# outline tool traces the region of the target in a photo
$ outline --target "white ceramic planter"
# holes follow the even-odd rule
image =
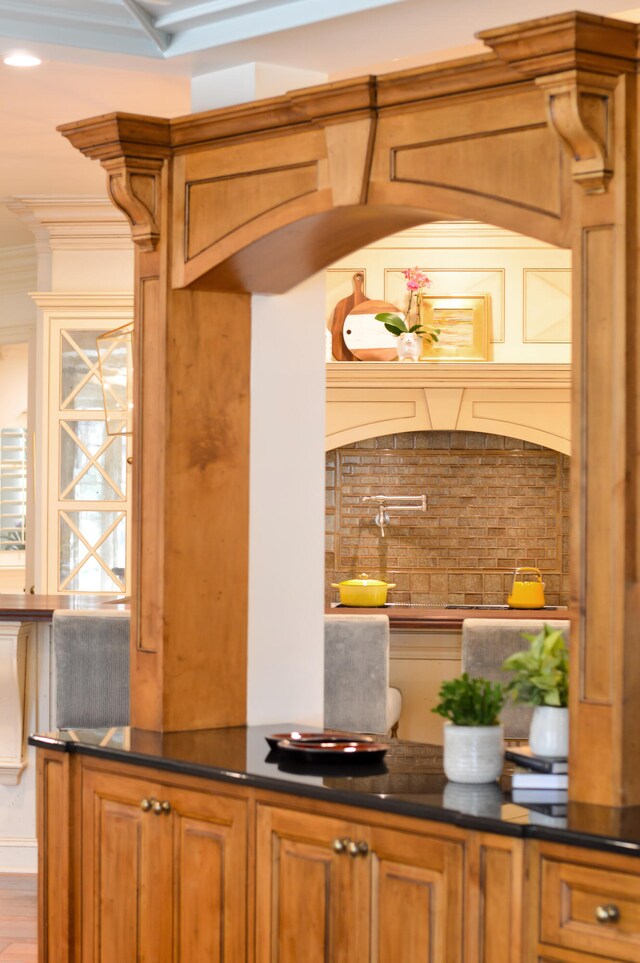
[[[531,750],[535,755],[566,758],[568,754],[569,740],[569,713],[568,708],[560,708],[549,706],[536,706],[533,713],[529,735],[529,743]]]
[[[461,783],[489,783],[494,781],[502,772],[504,751],[503,746],[503,725],[474,727],[470,726],[457,726],[449,723],[444,726],[444,771],[449,780]]]

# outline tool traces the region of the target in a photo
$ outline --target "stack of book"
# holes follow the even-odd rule
[[[512,802],[526,806],[530,804],[566,804],[568,800],[568,760],[535,756],[527,746],[505,751],[506,759],[517,764],[512,776]]]

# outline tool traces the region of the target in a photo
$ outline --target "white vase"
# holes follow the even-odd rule
[[[418,361],[421,353],[421,339],[413,332],[399,334],[396,344],[398,359],[401,361]]]
[[[536,755],[551,757],[568,758],[569,715],[568,708],[562,708],[550,706],[535,706],[531,722],[529,736],[529,744],[532,752]]]
[[[493,782],[501,773],[503,766],[503,725],[491,726],[457,726],[449,723],[444,726],[444,771],[448,779],[455,782],[480,784]]]

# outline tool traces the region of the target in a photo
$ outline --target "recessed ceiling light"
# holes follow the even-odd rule
[[[23,52],[16,52],[4,58],[4,62],[6,65],[18,67],[34,67],[39,65],[42,63],[41,59],[34,55]]]

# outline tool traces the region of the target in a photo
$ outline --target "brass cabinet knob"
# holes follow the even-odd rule
[[[355,842],[353,841],[349,841],[347,848],[350,855],[355,858],[360,855],[365,856],[368,854],[369,850],[367,843],[364,841]]]
[[[152,807],[152,801],[146,798],[143,798],[140,803],[140,807],[144,812],[148,812]]]
[[[152,808],[155,815],[161,815],[163,811],[162,803],[158,800],[154,800],[152,804]]]
[[[161,804],[162,811],[167,814],[171,812],[171,805],[169,801],[165,800]]]
[[[595,916],[598,923],[604,924],[610,922],[618,922],[620,915],[618,907],[614,904],[598,905],[595,910]]]
[[[332,847],[335,853],[340,854],[346,851],[347,848],[351,841],[347,838],[341,839],[337,838],[333,840]]]

